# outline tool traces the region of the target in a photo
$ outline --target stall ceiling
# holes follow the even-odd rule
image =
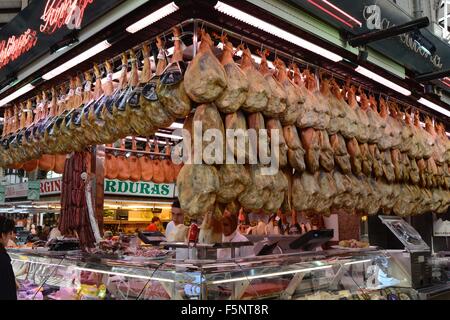
[[[0,31],[1,33],[1,28],[12,20],[21,10],[27,6],[30,1],[26,0],[1,0],[0,3]]]

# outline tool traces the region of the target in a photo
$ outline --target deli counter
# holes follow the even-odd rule
[[[302,252],[230,259],[225,261],[209,260],[176,260],[171,250],[158,257],[120,256],[92,254],[76,251],[57,252],[44,250],[16,249],[8,250],[19,286],[18,299],[68,300],[89,299],[99,300],[150,299],[222,300],[231,299],[289,299],[293,300],[344,299],[356,299],[360,300],[373,299],[420,299],[418,292],[411,288],[411,280],[406,269],[385,251],[369,248],[345,250],[338,249],[310,252]]]

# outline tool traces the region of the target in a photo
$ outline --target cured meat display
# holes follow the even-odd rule
[[[63,235],[75,232],[78,236],[81,248],[89,248],[94,247],[95,241],[93,230],[91,226],[89,218],[88,205],[86,199],[85,190],[86,186],[81,174],[87,174],[87,159],[90,159],[83,153],[74,153],[71,157],[67,158],[65,165],[61,195],[61,210],[58,228]]]
[[[183,165],[175,165],[172,161],[172,149],[170,144],[167,139],[164,153],[160,153],[159,144],[155,137],[154,149],[151,153],[151,146],[149,140],[146,141],[145,146],[142,150],[138,148],[138,142],[136,137],[131,137],[131,149],[125,149],[125,139],[120,140],[120,149],[115,149],[110,143],[106,147],[105,170],[105,178],[109,179],[128,180],[136,182],[139,181],[144,181],[158,183],[174,183],[182,166]]]
[[[180,27],[174,27],[173,32],[173,53],[168,64],[168,51],[162,38],[156,37],[157,55],[153,74],[149,46],[142,47],[143,67],[139,76],[140,55],[132,49],[121,56],[119,84],[114,88],[112,62],[105,63],[106,78],[102,83],[100,67],[94,66],[95,82],[91,73],[84,73],[85,86],[79,75],[71,79],[69,86],[51,90],[51,97],[44,91],[36,98],[7,109],[0,147],[0,165],[13,168],[53,170],[75,176],[73,167],[79,168],[79,152],[62,162],[66,154],[83,150],[90,145],[110,143],[122,139],[121,151],[107,153],[105,174],[106,178],[159,183],[177,183],[181,206],[189,218],[203,219],[201,242],[219,241],[217,223],[225,211],[238,212],[240,208],[260,213],[273,214],[280,209],[287,215],[293,210],[314,214],[328,215],[335,209],[358,214],[395,214],[403,216],[435,212],[446,212],[450,204],[450,145],[444,125],[384,95],[377,98],[365,89],[308,67],[303,70],[289,59],[276,53],[272,64],[269,50],[255,50],[261,57],[257,65],[248,45],[241,43],[236,49],[225,34],[219,37],[221,44],[216,46],[207,32],[202,29],[200,47],[185,52]],[[234,130],[233,140],[220,141],[212,148],[212,138],[193,141],[193,145],[200,145],[203,164],[174,165],[169,157],[175,148],[166,141],[164,151],[156,138],[158,128],[168,127],[177,119],[184,120],[184,128],[192,134],[199,122],[202,126],[201,133],[206,136],[211,132],[220,133],[224,139],[229,128]],[[153,153],[148,142],[140,151],[133,138],[131,150],[126,150],[124,139],[129,136],[155,136]],[[239,130],[255,132],[256,137],[236,134]],[[230,157],[239,163],[225,163],[228,148]],[[265,158],[276,162],[274,169],[267,163]],[[74,227],[65,220],[64,231]],[[81,181],[76,183],[70,190],[81,188]],[[64,194],[66,203],[75,203]],[[85,233],[86,244],[91,239]]]

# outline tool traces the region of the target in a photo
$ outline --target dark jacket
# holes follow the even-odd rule
[[[0,300],[17,300],[17,295],[15,278],[13,270],[11,263],[11,260],[4,247],[0,244]]]

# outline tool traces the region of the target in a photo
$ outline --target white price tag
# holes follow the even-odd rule
[[[373,289],[378,288],[380,284],[379,281],[379,274],[380,268],[376,265],[372,265],[367,268],[366,273],[367,279],[366,283],[366,287],[369,289]]]

